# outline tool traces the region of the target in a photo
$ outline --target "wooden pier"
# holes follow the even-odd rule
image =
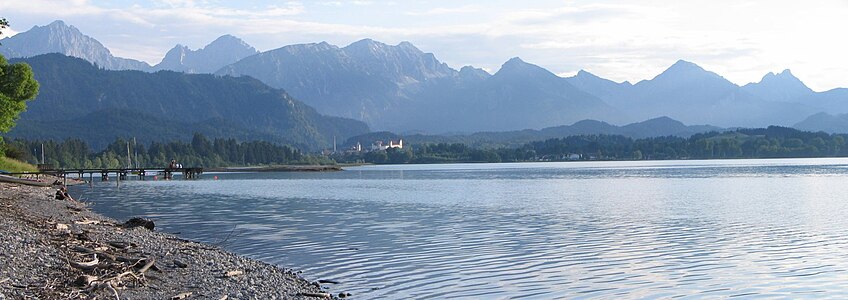
[[[69,175],[78,175],[75,177],[84,180],[87,174],[90,182],[93,182],[96,173],[102,181],[109,181],[110,175],[113,173],[117,180],[121,181],[130,179],[130,177],[135,177],[141,180],[146,180],[146,177],[161,174],[163,179],[168,180],[173,179],[174,174],[182,174],[184,179],[197,179],[203,172],[203,168],[128,168],[106,169],[46,169],[35,172],[28,172],[6,173],[6,175],[34,175],[37,180],[40,175],[50,175],[58,177],[62,179],[65,184]]]

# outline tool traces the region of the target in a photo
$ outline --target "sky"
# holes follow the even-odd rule
[[[188,0],[116,1],[76,0],[64,1],[34,0],[0,1],[0,15],[12,23],[2,36],[28,30],[34,26],[62,20],[101,42],[117,56],[142,60],[152,64],[158,63],[169,49],[180,43],[197,50],[223,34],[235,35],[262,52],[292,44],[326,41],[341,47],[366,37],[392,45],[406,40],[456,69],[469,64],[495,73],[504,62],[515,56],[563,76],[570,76],[582,69],[611,80],[636,82],[652,78],[680,59],[691,61],[740,85],[758,81],[767,73],[788,69],[817,92],[848,85],[848,40],[843,37],[848,24],[848,0],[786,1],[781,0],[711,1],[689,0],[685,1],[655,0],[564,1],[550,0],[522,1],[391,1],[369,0],[347,1],[242,1]]]

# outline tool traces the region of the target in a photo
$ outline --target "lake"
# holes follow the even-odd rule
[[[562,298],[725,298],[729,297],[848,298],[848,159],[774,159],[752,160],[596,162],[363,166],[332,173],[232,173],[204,174],[201,180],[134,181],[95,183],[93,187],[73,187],[72,194],[92,203],[94,210],[122,221],[137,215],[154,219],[158,230],[217,245],[238,254],[301,271],[306,279],[335,279],[339,284],[324,284],[331,292],[349,291],[357,298],[516,298],[539,299]]]

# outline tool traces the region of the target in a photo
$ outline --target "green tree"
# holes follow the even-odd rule
[[[637,150],[633,152],[632,159],[637,160],[641,160],[643,159],[643,155],[641,151],[639,150]]]
[[[26,109],[26,101],[34,99],[38,92],[39,88],[39,84],[35,79],[31,67],[23,63],[11,64],[0,54],[0,132],[5,133],[9,131],[15,126],[15,122],[18,118],[20,113]],[[0,29],[5,29],[9,24],[5,18],[0,18]]]
[[[9,25],[8,21],[4,18],[0,18],[0,35],[2,35],[2,29],[4,29],[8,27]]]

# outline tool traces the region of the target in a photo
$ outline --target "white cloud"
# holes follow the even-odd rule
[[[14,30],[11,28],[7,27],[7,28],[0,30],[1,32],[2,30],[2,35],[0,35],[0,38],[10,37],[15,35],[20,32]]]
[[[444,7],[434,8],[422,11],[412,11],[404,13],[410,16],[431,16],[435,15],[458,14],[463,14],[474,13],[479,12],[482,8],[477,5],[464,5],[466,6],[454,7]]]

